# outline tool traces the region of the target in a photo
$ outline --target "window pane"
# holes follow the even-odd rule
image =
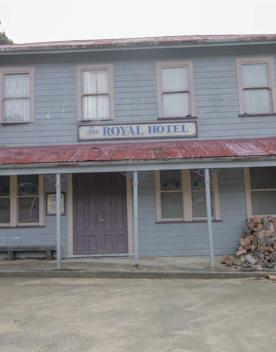
[[[254,191],[251,193],[252,201],[252,210],[253,214],[258,215],[265,215],[276,214],[276,191]]]
[[[97,74],[97,93],[108,93],[109,89],[108,88],[108,72],[106,71],[98,71]]]
[[[96,90],[97,82],[96,84],[97,78],[97,76],[96,71],[85,71],[87,72],[83,72],[83,93],[86,94],[96,94],[97,92],[97,88]]]
[[[18,176],[18,195],[21,196],[34,195],[38,195],[38,176],[36,175],[26,175],[22,176]]]
[[[207,217],[206,201],[205,192],[206,191],[194,191],[196,192],[192,192],[192,204],[193,218],[202,218]],[[211,208],[212,216],[214,216],[214,199],[213,192],[211,192]]]
[[[39,221],[39,201],[38,197],[26,197],[28,198],[23,197],[18,199],[18,219],[19,223],[38,223]]]
[[[242,71],[243,87],[267,87],[269,86],[268,81],[268,69],[267,64],[263,63],[259,63],[261,64],[243,64],[242,67]]]
[[[10,223],[10,199],[8,198],[0,198],[0,223],[4,224],[5,223]]]
[[[187,68],[183,67],[179,68],[166,68],[162,69],[162,76],[163,92],[178,91],[187,91],[188,89],[188,72]]]
[[[93,119],[97,119],[97,96],[86,96],[82,98],[83,106],[83,118],[84,120]]]
[[[181,171],[177,170],[172,170],[170,171],[161,171],[160,174],[160,186],[162,191],[169,190],[181,190]]]
[[[183,218],[182,194],[182,192],[172,192],[170,193],[161,193],[161,213],[162,218]]]
[[[271,92],[267,89],[260,89],[256,90],[244,90],[244,104],[245,104],[244,108],[246,113],[267,113],[271,112]]]
[[[87,96],[83,97],[83,119],[87,120],[90,119],[101,119],[108,118],[110,117],[109,100],[109,96],[107,95],[101,95],[97,96]]]
[[[0,179],[0,197],[3,196],[9,196],[10,192],[10,181],[9,176],[1,176]]]
[[[7,98],[12,98],[29,97],[29,86],[30,82],[29,74],[6,74],[4,80],[4,97]]]
[[[189,109],[189,93],[165,93],[167,94],[163,94],[163,112],[165,117],[184,117],[190,114]]]
[[[194,218],[203,217],[207,217],[206,203],[205,192],[201,192],[192,192],[192,204],[193,216]]]
[[[19,121],[19,122],[24,121],[29,121],[30,119],[30,100],[28,99],[6,99],[8,100],[4,100],[4,118],[6,122],[10,122]]]
[[[268,189],[275,188],[276,190],[276,167],[264,167],[260,168],[250,168],[251,186],[252,189]]]
[[[97,118],[100,119],[108,118],[110,117],[109,104],[109,96],[107,95],[99,95],[97,98]]]
[[[108,72],[106,71],[87,71],[83,72],[83,93],[86,94],[95,94],[108,93]]]
[[[192,190],[204,190],[205,188],[204,171],[202,170],[191,170],[191,186]],[[210,182],[210,187],[212,183],[213,182]]]

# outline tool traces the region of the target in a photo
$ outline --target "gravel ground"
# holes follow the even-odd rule
[[[274,351],[276,344],[276,283],[265,280],[243,279],[219,280],[202,280],[96,279],[24,279],[9,278],[0,280],[0,352],[60,351],[73,352],[80,351],[115,352],[161,352],[165,351],[188,352],[213,352]]]

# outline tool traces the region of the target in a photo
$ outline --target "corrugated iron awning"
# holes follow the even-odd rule
[[[231,159],[246,159],[276,157],[276,136],[269,138],[243,139],[209,140],[191,140],[168,142],[150,142],[128,143],[88,144],[63,145],[21,147],[4,147],[0,148],[0,166],[45,164],[64,165],[77,165],[81,163],[106,162],[104,163],[129,162],[158,161],[162,162],[169,161],[192,160],[203,160],[218,159],[222,160]]]

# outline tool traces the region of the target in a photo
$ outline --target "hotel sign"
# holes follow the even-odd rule
[[[79,139],[84,141],[92,140],[127,139],[160,138],[177,138],[194,137],[197,135],[196,122],[192,121],[186,122],[147,123],[127,124],[121,124],[99,125],[83,125],[79,126]]]

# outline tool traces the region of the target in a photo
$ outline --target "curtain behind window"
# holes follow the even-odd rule
[[[87,71],[83,73],[83,95],[82,99],[83,111],[83,117],[85,120],[92,119],[104,119],[110,117],[109,85],[108,78],[108,71]]]
[[[24,122],[30,120],[30,79],[29,74],[11,74],[5,75],[4,80],[4,121],[9,122]]]
[[[162,80],[163,102],[163,112],[164,116],[169,117],[183,117],[189,115],[189,97],[190,93],[188,92],[189,88],[188,77],[188,69],[184,67],[177,67],[173,68],[162,68]]]
[[[264,62],[259,64],[246,64],[242,65],[242,77],[244,92],[244,107],[246,113],[267,113],[271,112],[271,92],[269,88],[268,73],[268,66]],[[257,87],[259,89],[253,89]]]

